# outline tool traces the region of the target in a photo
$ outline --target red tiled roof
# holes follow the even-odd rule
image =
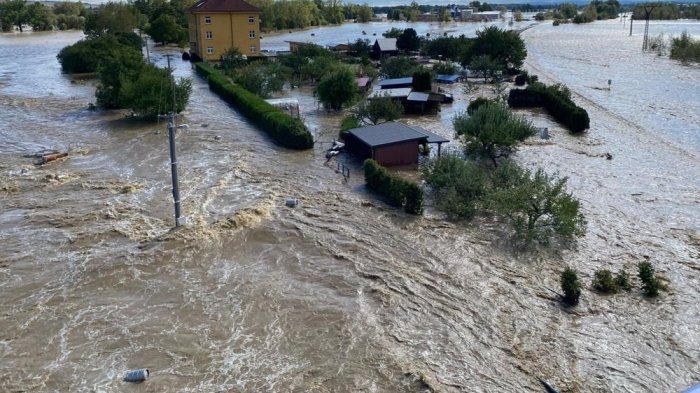
[[[214,12],[246,12],[257,13],[262,12],[258,8],[250,4],[243,0],[201,0],[187,10],[187,12],[193,13]]]

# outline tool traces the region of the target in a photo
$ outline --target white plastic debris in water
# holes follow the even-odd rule
[[[288,197],[286,199],[285,205],[288,207],[296,207],[298,204],[298,198]]]
[[[124,380],[128,382],[141,382],[145,381],[148,377],[150,373],[148,369],[144,368],[145,369],[140,369],[128,371]]]

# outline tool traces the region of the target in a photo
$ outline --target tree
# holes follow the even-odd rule
[[[365,100],[360,103],[354,111],[356,117],[364,123],[368,123],[374,125],[395,120],[399,118],[404,112],[403,105],[399,102],[394,100],[388,95],[374,98],[370,100]]]
[[[478,32],[473,44],[471,52],[472,57],[487,55],[497,64],[500,70],[505,70],[511,68],[520,68],[527,54],[525,45],[518,32],[513,30],[503,30],[495,26],[491,26]]]
[[[551,237],[557,236],[567,240],[571,239],[575,236],[582,236],[585,232],[585,220],[580,210],[580,203],[566,189],[567,177],[559,178],[554,175],[548,175],[541,168],[533,173],[526,169],[520,167],[507,160],[492,173],[491,181],[493,189],[489,196],[489,202],[492,209],[498,213],[508,217],[512,223],[516,232],[516,237],[528,243],[535,241],[546,244]]]
[[[406,28],[397,38],[396,45],[398,49],[406,51],[415,51],[419,49],[420,45],[420,39],[417,35],[416,31],[412,28]]]
[[[4,31],[10,31],[14,25],[23,33],[23,25],[28,23],[29,17],[26,2],[25,0],[10,0],[5,2],[0,3],[0,22],[2,25]]]
[[[518,10],[513,12],[513,19],[517,22],[521,22],[523,19],[523,15],[522,11]]]
[[[172,80],[171,72],[166,69],[160,69],[148,63],[141,71],[136,79],[127,81],[122,87],[121,101],[118,106],[125,109],[129,109],[134,114],[140,117],[156,118],[158,115],[170,112],[174,109],[179,114],[186,106],[192,90],[192,81],[187,78],[181,78],[176,82]],[[175,90],[175,104],[173,104],[173,86]]]
[[[404,30],[398,28],[392,27],[391,29],[381,34],[386,38],[397,38],[397,39],[402,35]]]
[[[145,31],[152,37],[154,41],[164,44],[172,43],[179,44],[185,42],[187,39],[187,32],[181,27],[178,24],[175,16],[168,14],[163,14],[153,21]]]
[[[33,3],[27,7],[27,17],[28,21],[27,23],[31,25],[34,31],[49,31],[53,29],[56,23],[56,18],[55,16],[48,7],[41,3]]]
[[[652,297],[657,297],[660,285],[655,273],[655,270],[652,264],[648,261],[643,261],[638,264],[639,277],[642,282],[642,288],[647,296]]]
[[[57,58],[61,64],[63,73],[84,73],[97,72],[103,61],[116,57],[122,57],[130,59],[142,59],[141,48],[141,39],[134,33],[119,33],[119,35],[109,34],[104,34],[100,36],[89,37],[74,44],[63,48],[58,54]]]
[[[387,78],[393,78],[406,77],[411,75],[417,70],[417,66],[410,61],[407,57],[403,56],[399,56],[395,57],[392,57],[383,62],[381,69],[381,73]]]
[[[562,290],[564,293],[563,301],[567,304],[571,306],[578,304],[581,292],[581,285],[578,279],[576,270],[569,267],[568,266],[561,275],[560,282]]]
[[[465,146],[465,152],[472,155],[482,155],[491,159],[495,167],[498,165],[497,158],[506,157],[516,149],[516,144],[535,134],[536,130],[531,123],[515,115],[504,106],[496,103],[488,103],[477,108],[471,116],[463,112],[454,118],[453,123],[456,132]]]
[[[355,56],[362,57],[369,56],[371,52],[372,48],[371,42],[367,39],[358,38],[354,43],[350,44],[350,52],[354,52]]]
[[[487,81],[495,76],[497,71],[500,71],[500,65],[496,62],[488,55],[481,55],[472,59],[468,66],[468,68],[477,74],[481,76]]]
[[[282,90],[284,83],[289,79],[289,69],[276,62],[265,63],[261,62],[254,62],[246,67],[239,69],[235,74],[234,81],[249,91],[261,97],[266,98],[270,96],[273,92]]]
[[[474,163],[449,154],[430,161],[423,168],[423,177],[432,188],[436,196],[436,207],[454,218],[470,218],[475,214],[486,192],[486,173]]]
[[[109,2],[93,12],[88,13],[85,24],[85,33],[90,36],[100,35],[106,32],[114,33],[119,32],[133,32],[139,24],[139,12],[132,6],[125,3],[119,3]]]
[[[412,87],[414,91],[421,92],[430,92],[432,85],[432,78],[431,74],[428,70],[424,69],[419,69],[413,73],[413,85]]]
[[[345,105],[355,100],[359,93],[353,72],[345,67],[343,67],[322,78],[318,85],[317,90],[319,100],[327,107],[332,109],[339,110]]]
[[[56,17],[56,25],[60,30],[77,29],[81,30],[84,28],[86,9],[82,3],[78,2],[70,2],[66,1],[57,3],[54,5],[53,12]]]
[[[360,23],[363,23],[370,22],[373,16],[373,12],[371,7],[366,4],[364,4],[358,9],[356,21]]]
[[[565,3],[560,5],[558,10],[560,11],[562,17],[566,19],[570,19],[576,16],[578,12],[577,9],[576,5],[572,3]]]

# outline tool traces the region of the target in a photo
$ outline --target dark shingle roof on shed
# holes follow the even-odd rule
[[[347,131],[369,146],[374,147],[415,140],[418,141],[428,139],[428,135],[402,123],[398,122],[389,122],[377,125],[351,129]]]
[[[192,13],[215,12],[242,12],[261,13],[260,9],[250,4],[243,0],[203,0],[198,2],[186,11]]]

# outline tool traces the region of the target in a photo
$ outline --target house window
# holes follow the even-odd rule
[[[211,31],[207,31],[206,34],[206,39],[212,39],[213,37],[213,33]]]
[[[213,54],[214,52],[214,48],[212,47],[207,47],[207,53],[209,54]]]
[[[248,19],[248,21],[250,24],[255,23],[255,17],[253,16],[249,16]]]
[[[256,31],[252,30],[250,31],[249,32],[249,38],[254,39],[255,37],[255,32]]]
[[[250,52],[252,53],[256,53],[256,46],[250,46]]]
[[[205,16],[205,24],[211,24],[212,18],[211,20],[211,16]]]

